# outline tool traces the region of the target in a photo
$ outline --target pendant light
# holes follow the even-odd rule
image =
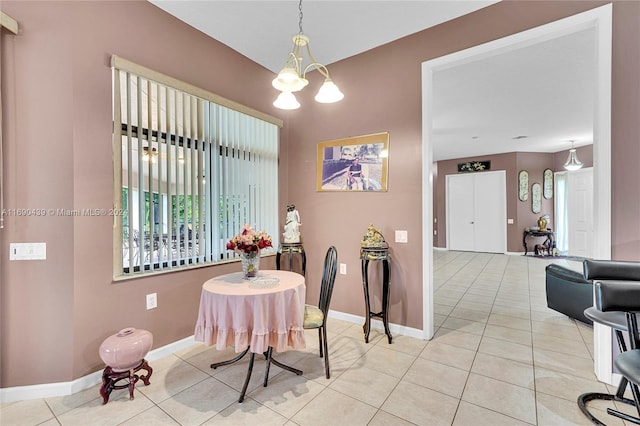
[[[574,147],[574,142],[572,139],[571,143],[571,147],[566,163],[564,164],[564,168],[569,171],[573,171],[578,170],[583,167],[583,163],[582,163],[578,160],[576,150]]]
[[[313,58],[309,45],[309,38],[304,35],[302,23],[303,18],[302,7],[302,0],[299,0],[299,33],[293,36],[293,50],[289,52],[287,60],[284,66],[272,82],[273,87],[282,92],[272,104],[278,108],[287,110],[296,109],[301,106],[295,97],[294,92],[300,91],[307,86],[309,82],[306,78],[306,72],[313,67],[326,79],[315,97],[316,101],[322,103],[333,103],[342,100],[344,96],[337,86],[330,77],[328,69],[322,64],[318,62]],[[303,66],[303,52],[306,51],[310,64]]]

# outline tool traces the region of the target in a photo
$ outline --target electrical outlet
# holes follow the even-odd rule
[[[157,308],[157,293],[153,293],[146,295],[146,306],[147,310]]]
[[[340,266],[340,274],[342,275],[346,275],[347,273],[347,265],[343,263],[341,263]]]
[[[406,230],[396,230],[395,233],[395,242],[398,243],[407,243],[408,241],[408,234]]]

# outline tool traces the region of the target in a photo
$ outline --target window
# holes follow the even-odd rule
[[[278,243],[277,201],[278,197],[278,119],[264,120],[266,116],[202,90],[146,69],[114,56],[112,63],[114,70],[114,134],[115,208],[121,214],[115,216],[114,239],[114,277],[130,276],[194,265],[212,264],[235,258],[235,253],[226,250],[226,244],[246,222],[266,231],[274,238],[274,246]]]

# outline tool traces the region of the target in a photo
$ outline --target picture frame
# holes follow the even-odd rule
[[[476,172],[489,171],[491,168],[491,161],[470,161],[468,162],[460,163],[459,162],[457,166],[459,174],[460,173]]]
[[[317,143],[317,191],[322,192],[332,191],[337,192],[345,191],[352,192],[386,192],[388,187],[389,133],[385,132]]]
[[[541,211],[542,189],[540,183],[535,183],[532,185],[531,192],[532,212],[536,214],[540,213]]]
[[[550,199],[553,197],[554,177],[553,171],[548,168],[544,170],[543,177],[543,195],[545,199]]]
[[[529,191],[529,173],[525,170],[521,170],[518,175],[518,197],[520,201],[525,201],[528,199]]]

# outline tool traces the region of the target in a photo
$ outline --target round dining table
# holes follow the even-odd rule
[[[271,357],[271,351],[282,352],[290,348],[297,349],[305,349],[305,343],[303,326],[306,292],[305,277],[292,271],[268,270],[261,270],[255,279],[246,280],[240,272],[213,277],[203,284],[198,316],[195,328],[194,339],[209,346],[214,345],[220,351],[232,345],[239,356],[231,360],[213,364],[212,368],[236,362],[244,356],[247,352],[251,353],[249,368],[239,402],[243,401],[253,366],[254,354],[264,354],[274,364],[300,375],[301,371],[280,363]],[[268,384],[268,362],[263,386]]]

